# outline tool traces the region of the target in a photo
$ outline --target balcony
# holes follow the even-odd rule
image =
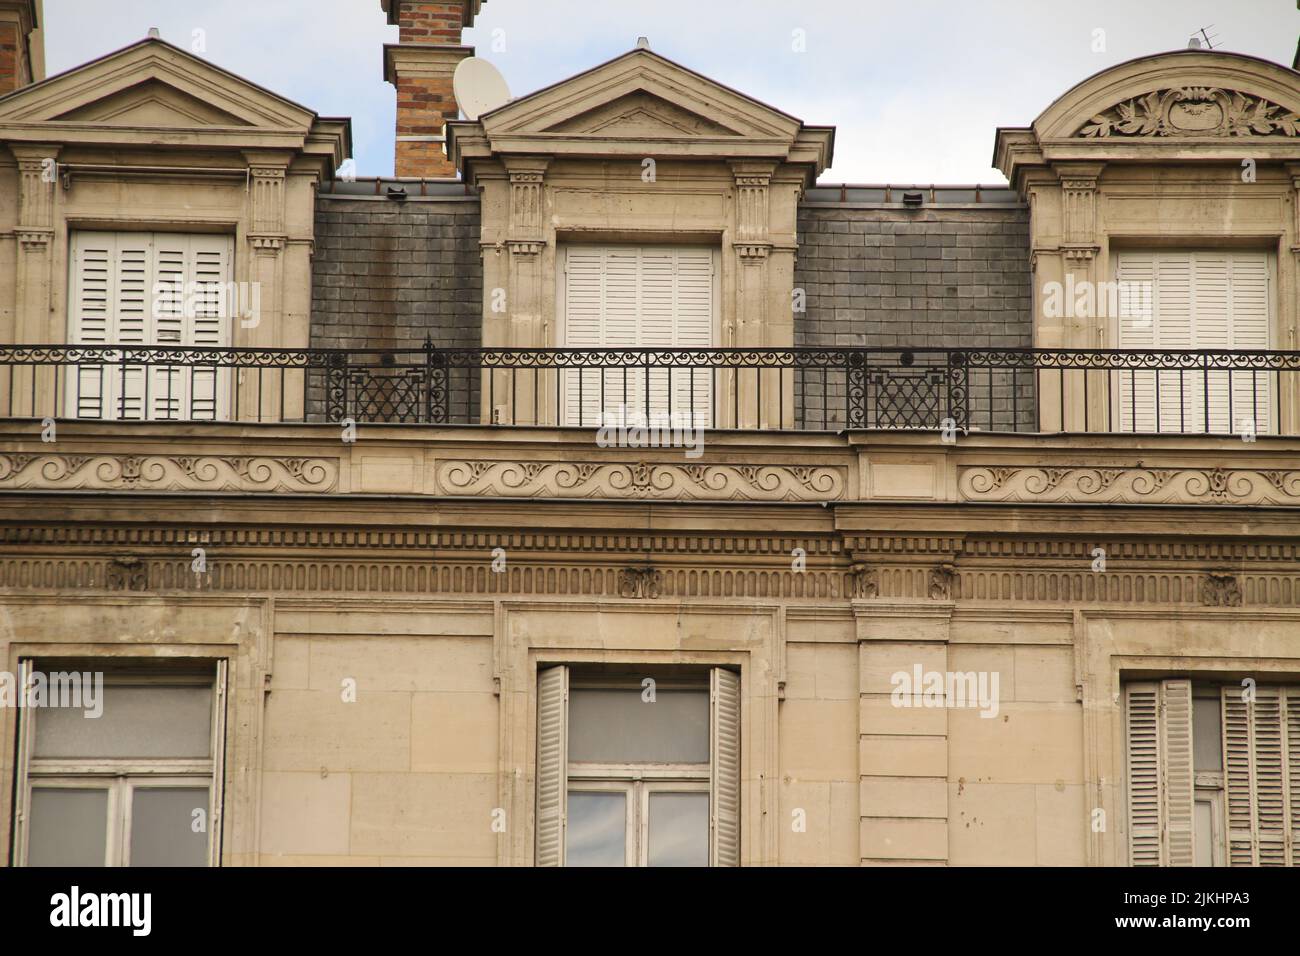
[[[607,424],[675,425],[695,428],[813,432],[919,430],[947,432],[1229,435],[1296,435],[1300,430],[1297,351],[1121,351],[1117,350],[792,348],[687,350],[443,349],[388,350],[183,348],[126,345],[17,345],[0,348],[0,418],[177,422],[345,423],[598,428]]]

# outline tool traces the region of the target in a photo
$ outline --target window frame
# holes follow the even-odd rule
[[[206,786],[208,793],[206,866],[220,866],[226,735],[226,702],[228,687],[228,660],[219,658],[184,662],[214,665],[212,675],[196,673],[170,673],[168,666],[150,662],[152,670],[115,674],[106,669],[104,685],[161,687],[204,686],[213,688],[209,721],[209,758],[43,758],[34,756],[35,730],[40,710],[19,709],[17,775],[13,859],[14,866],[29,866],[32,793],[33,789],[96,789],[108,791],[105,867],[129,866],[133,796],[136,789],[193,789]],[[58,658],[20,658],[20,687],[26,688],[37,663],[49,672],[63,665]],[[93,662],[101,664],[121,664],[120,659]],[[78,658],[75,665],[83,667],[89,662]]]

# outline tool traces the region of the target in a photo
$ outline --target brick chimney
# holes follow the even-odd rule
[[[44,59],[40,25],[43,11],[41,0],[0,0],[0,96],[44,79]]]
[[[456,171],[444,153],[444,123],[460,116],[451,85],[455,69],[462,60],[475,54],[473,48],[461,46],[462,30],[471,26],[484,0],[380,0],[391,24],[399,26],[400,43],[385,45],[385,79],[397,88],[395,172],[398,177],[455,177]]]

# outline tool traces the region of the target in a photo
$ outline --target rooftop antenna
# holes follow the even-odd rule
[[[488,61],[477,57],[471,57],[459,62],[453,77],[453,87],[456,100],[464,116],[473,122],[482,115],[508,103],[511,99],[506,81],[496,67]]]
[[[1215,49],[1213,41],[1219,38],[1217,34],[1211,36],[1207,31],[1212,28],[1214,24],[1211,24],[1201,28],[1190,37],[1187,45],[1189,49],[1199,49],[1203,48],[1212,50]]]

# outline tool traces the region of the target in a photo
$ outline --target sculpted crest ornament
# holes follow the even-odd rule
[[[1284,135],[1290,137],[1300,136],[1300,115],[1262,97],[1214,87],[1184,87],[1158,90],[1125,101],[1095,116],[1079,130],[1079,135],[1086,138],[1117,136],[1191,137],[1196,136],[1228,137]]]

